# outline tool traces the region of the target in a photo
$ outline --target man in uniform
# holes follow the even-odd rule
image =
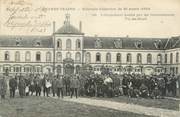
[[[63,98],[63,92],[64,84],[62,76],[60,76],[57,80],[56,86],[57,88],[57,96],[60,97],[60,93],[62,98]]]
[[[10,94],[10,98],[14,98],[15,96],[15,91],[17,87],[17,79],[12,77],[11,78],[9,81]]]
[[[57,85],[56,87],[57,77],[59,76],[54,76],[54,79],[52,81],[52,90],[53,96],[54,98],[57,93]]]
[[[1,99],[5,99],[5,97],[7,89],[7,83],[4,76],[2,77],[4,78],[0,79],[0,91]]]
[[[78,90],[80,82],[79,84],[79,81],[78,76],[73,77],[75,78],[71,78],[70,83],[71,95],[71,99],[75,91],[76,99],[78,95]]]
[[[25,97],[25,89],[26,85],[24,80],[22,76],[20,76],[19,81],[19,85],[18,85],[20,97],[23,98],[24,95]]]

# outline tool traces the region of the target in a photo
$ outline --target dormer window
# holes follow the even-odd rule
[[[20,46],[20,43],[21,39],[22,38],[16,40],[16,46]]]
[[[99,48],[98,49],[102,48],[102,40],[98,38],[95,42],[95,48]]]
[[[162,41],[160,40],[156,40],[154,43],[154,44],[156,48],[156,49],[160,49],[161,47]]]
[[[140,40],[136,42],[135,43],[136,48],[142,48],[142,41]]]
[[[16,42],[16,46],[19,46],[20,44],[21,43],[17,40]]]
[[[41,45],[40,41],[36,41],[36,46],[40,46]]]
[[[122,48],[122,39],[116,39],[115,41],[114,39],[114,44],[115,48]]]

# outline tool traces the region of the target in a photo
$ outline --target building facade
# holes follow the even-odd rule
[[[180,37],[162,38],[140,38],[120,37],[110,37],[86,36],[81,30],[81,21],[80,24],[79,29],[70,24],[70,16],[67,14],[63,26],[57,30],[50,36],[0,36],[0,73],[13,74],[24,73],[22,74],[38,73],[36,74],[45,73],[66,74],[70,74],[79,73],[82,71],[92,71],[99,74],[103,72],[111,72],[119,74],[128,73],[141,73],[150,74],[154,73],[158,74],[163,73],[169,73],[176,74],[180,73],[180,62],[179,58],[180,46]]]

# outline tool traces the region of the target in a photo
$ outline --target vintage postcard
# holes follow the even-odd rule
[[[180,0],[0,0],[0,117],[179,117],[180,115],[180,17]]]

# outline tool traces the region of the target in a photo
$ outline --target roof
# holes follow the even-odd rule
[[[69,23],[63,23],[65,24],[54,33],[57,34],[72,34],[81,35],[84,34],[75,27]]]
[[[180,48],[180,37],[174,37],[167,39],[169,38],[139,38],[121,37],[98,37],[84,36],[84,49],[94,49],[96,40],[101,40],[102,46],[103,47],[97,49],[128,49],[145,50],[163,50],[176,48]],[[53,41],[52,36],[0,36],[0,47],[27,47],[48,48],[53,48]],[[115,44],[116,43],[115,41],[117,40],[121,40],[122,42],[122,47],[118,48],[117,47]],[[138,41],[142,42],[142,46],[141,48],[137,48],[136,43]],[[160,42],[160,45],[158,49],[155,43],[157,42]],[[37,43],[40,43],[40,45],[37,45]],[[19,43],[17,46],[17,42]]]
[[[137,38],[121,37],[84,37],[84,48],[87,49],[91,49],[95,48],[95,43],[97,39],[100,39],[102,42],[102,48],[100,49],[118,49],[115,46],[114,41],[119,39],[122,40],[122,48],[119,49],[134,49],[151,50],[164,50],[165,45],[167,41],[167,38]],[[137,48],[135,43],[138,41],[141,41],[142,43],[142,48]],[[160,46],[160,48],[157,48],[155,44],[155,43],[160,40],[161,41]]]
[[[0,36],[0,47],[32,47],[47,48],[52,48],[53,46],[52,36]],[[37,45],[37,43],[39,44],[41,45]],[[19,43],[18,45],[16,44]]]
[[[177,37],[172,37],[168,40],[166,45],[166,49],[169,49],[180,48],[180,36],[175,36]]]

